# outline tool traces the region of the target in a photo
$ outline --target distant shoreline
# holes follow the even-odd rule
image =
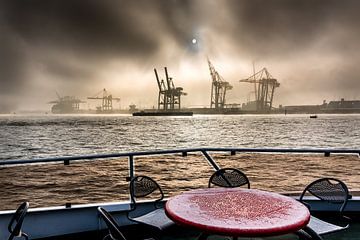
[[[288,115],[286,114],[293,115],[291,114],[308,115],[314,114],[325,115],[340,114],[345,115],[360,114],[360,109],[352,109],[332,110],[310,111],[305,111],[287,110],[281,109],[283,110],[277,110],[270,112],[245,111],[237,110],[229,110],[221,111],[213,109],[214,110],[204,109],[194,109],[188,108],[190,109],[182,109],[185,110],[192,111],[194,115]],[[119,111],[107,112],[85,111],[78,112],[60,113],[53,113],[45,111],[21,111],[9,113],[0,113],[0,116],[32,115],[42,115],[55,116],[78,115],[78,116],[87,115],[132,115],[132,112],[124,110]]]

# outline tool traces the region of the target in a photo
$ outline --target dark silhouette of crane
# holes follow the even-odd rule
[[[88,97],[88,99],[95,99],[102,100],[102,105],[99,107],[97,107],[97,110],[103,112],[110,112],[113,110],[113,106],[112,102],[113,100],[120,101],[120,98],[116,97],[113,97],[112,94],[108,93],[105,88],[104,89],[93,96],[92,97]],[[102,93],[102,97],[98,96]]]
[[[272,109],[272,105],[274,94],[275,88],[280,87],[280,83],[276,80],[278,79],[273,78],[266,68],[263,68],[263,69],[254,74],[248,78],[246,79],[239,80],[239,82],[255,83],[254,84],[255,88],[255,92],[256,110],[259,111],[269,111]]]
[[[155,74],[159,90],[158,97],[158,109],[161,110],[169,110],[180,109],[181,107],[181,96],[183,95],[187,95],[187,93],[183,92],[183,88],[181,87],[175,87],[174,83],[171,77],[169,77],[168,72],[166,67],[163,69],[165,70],[165,74],[166,80],[160,79],[159,77],[156,69],[154,69]]]
[[[211,95],[211,99],[210,108],[220,109],[225,107],[226,99],[226,94],[227,90],[231,90],[233,88],[230,84],[230,83],[224,80],[221,75],[217,72],[212,64],[208,58],[208,62],[211,78],[212,78]]]
[[[56,91],[57,98],[59,99],[48,102],[50,104],[54,104],[51,109],[52,113],[56,113],[54,114],[61,113],[75,113],[79,111],[80,102],[81,103],[85,103],[85,102],[73,96],[63,96],[63,97],[57,92]]]

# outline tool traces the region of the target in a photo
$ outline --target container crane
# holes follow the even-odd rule
[[[108,93],[105,88],[104,89],[93,96],[91,97],[86,98],[89,99],[93,99],[102,100],[102,105],[99,107],[98,108],[99,111],[104,112],[110,112],[113,110],[113,106],[112,102],[113,100],[120,101],[120,98],[116,97],[113,97],[112,94]],[[102,97],[99,97],[99,96],[102,92]]]
[[[208,62],[211,78],[212,78],[211,95],[211,99],[210,108],[220,109],[225,107],[226,99],[226,94],[227,90],[231,90],[233,88],[230,84],[229,82],[225,81],[221,75],[217,72],[212,64],[208,58]]]
[[[168,74],[167,68],[165,66],[164,71],[165,69],[165,74],[166,80],[160,79],[156,69],[154,69],[155,75],[157,82],[159,90],[158,97],[158,109],[161,110],[169,110],[180,109],[181,107],[181,96],[183,95],[187,95],[187,93],[183,92],[183,88],[181,87],[175,87],[173,80]]]
[[[253,75],[246,79],[239,80],[239,82],[242,82],[253,83],[255,87],[255,92],[256,110],[259,111],[269,111],[272,109],[272,105],[274,94],[275,88],[280,87],[280,83],[276,80],[278,79],[273,78],[266,68],[263,68],[263,69],[253,74]]]
[[[80,103],[85,103],[85,102],[73,96],[63,96],[63,97],[57,92],[56,91],[57,98],[59,99],[48,102],[49,104],[53,104],[51,111],[53,113],[75,113],[79,112],[80,108]]]

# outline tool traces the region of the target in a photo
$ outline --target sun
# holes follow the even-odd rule
[[[195,38],[193,38],[192,41],[193,44],[196,44],[197,43],[197,39]]]

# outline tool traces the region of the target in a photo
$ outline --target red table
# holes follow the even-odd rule
[[[305,206],[294,199],[279,194],[263,191],[251,189],[229,188],[209,188],[207,189],[201,189],[185,192],[168,200],[165,207],[166,213],[170,219],[179,224],[196,228],[204,232],[229,236],[248,237],[275,236],[295,232],[305,227],[308,223],[310,219],[310,215],[309,211]]]

